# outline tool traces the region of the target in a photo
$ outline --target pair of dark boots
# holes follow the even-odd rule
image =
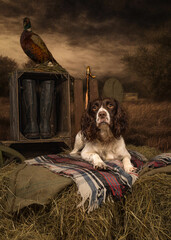
[[[23,84],[23,98],[26,117],[26,126],[24,130],[24,134],[26,138],[32,139],[43,138],[51,138],[51,130],[50,121],[52,105],[54,94],[54,80],[49,80],[41,81],[40,86],[41,90],[40,91],[40,123],[38,126],[37,107],[37,102],[36,85],[36,81],[31,79],[23,79],[22,86]]]

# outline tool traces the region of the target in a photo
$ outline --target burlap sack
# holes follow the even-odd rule
[[[38,204],[43,205],[49,203],[51,199],[55,197],[59,192],[67,186],[72,184],[73,182],[71,178],[60,176],[48,170],[43,167],[37,166],[30,166],[25,164],[21,164],[12,174],[8,176],[9,178],[8,191],[6,205],[6,210],[9,212],[14,212],[18,211],[22,208],[28,206],[32,204]]]

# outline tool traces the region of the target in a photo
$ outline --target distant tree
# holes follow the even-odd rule
[[[129,70],[137,74],[143,85],[145,85],[148,93],[149,93],[153,99],[164,100],[171,100],[171,43],[171,34],[167,31],[163,31],[158,34],[150,38],[151,43],[147,46],[138,47],[134,54],[127,54],[123,57],[123,61],[127,66]]]
[[[18,64],[15,62],[16,61],[8,57],[0,55],[0,96],[8,96],[9,90],[9,82],[10,74],[17,69],[18,69]]]
[[[37,64],[30,59],[28,59],[28,61],[22,65],[23,70],[24,69],[28,69],[33,67]]]

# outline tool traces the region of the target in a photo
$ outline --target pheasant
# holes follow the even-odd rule
[[[29,58],[30,58],[36,63],[44,63],[57,64],[57,62],[54,58],[44,42],[40,37],[40,36],[33,32],[32,32],[31,28],[31,24],[30,19],[26,17],[23,20],[24,31],[22,33],[20,39],[20,43],[23,50]]]

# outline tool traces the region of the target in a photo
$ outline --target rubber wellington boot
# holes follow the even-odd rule
[[[36,139],[40,137],[39,133],[39,129],[37,121],[37,101],[36,88],[36,84],[35,80],[29,79],[23,79],[22,83],[23,85],[23,98],[25,111],[26,117],[26,125],[24,130],[24,134],[26,138],[32,139]]]
[[[41,82],[41,86],[40,101],[40,132],[41,138],[50,138],[52,137],[51,130],[50,121],[52,106],[52,104],[54,96],[54,80],[46,80]]]

